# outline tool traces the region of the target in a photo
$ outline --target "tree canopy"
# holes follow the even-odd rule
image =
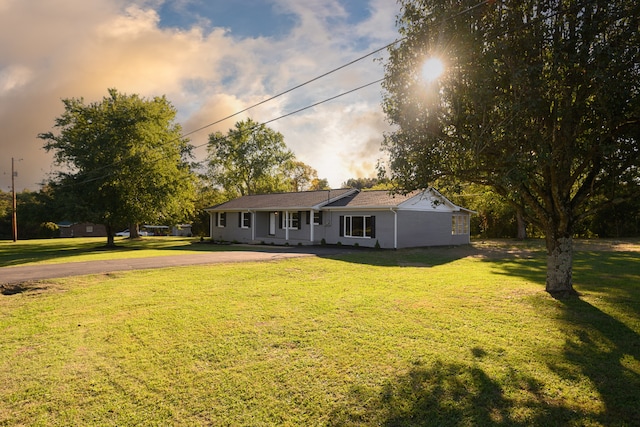
[[[63,99],[65,112],[55,120],[55,127],[60,133],[46,132],[38,136],[45,141],[44,149],[54,152],[56,164],[65,166],[51,185],[60,200],[65,200],[68,214],[73,216],[72,220],[89,221],[106,225],[108,234],[108,244],[113,244],[113,235],[115,228],[131,224],[150,223],[178,223],[193,210],[194,187],[193,177],[188,160],[190,156],[190,146],[187,139],[181,138],[181,126],[175,123],[176,110],[164,96],[148,99],[135,95],[120,94],[116,89],[109,89],[109,95],[98,102],[86,104],[82,98]]]
[[[10,193],[7,193],[3,192],[0,188],[0,218],[6,216],[10,212],[12,204],[12,197]]]
[[[316,170],[303,162],[294,159],[287,165],[285,165],[285,174],[290,187],[290,191],[304,191],[312,188],[313,186],[318,184],[318,175]]]
[[[211,181],[225,190],[230,198],[246,195],[305,190],[323,184],[318,179],[316,170],[302,162],[296,160],[293,152],[286,147],[282,134],[252,120],[240,121],[225,135],[220,132],[210,134],[208,146],[208,176]]]
[[[385,71],[383,108],[396,130],[385,136],[385,148],[389,155],[388,171],[400,190],[406,191],[445,179],[488,185],[519,209],[527,219],[544,232],[547,244],[547,291],[556,296],[572,295],[572,238],[576,223],[599,209],[637,197],[640,193],[638,165],[640,154],[640,44],[639,29],[640,3],[623,0],[550,0],[536,1],[400,0],[401,12],[398,21],[402,41],[391,47]],[[434,55],[444,62],[446,70],[439,79],[428,82],[421,78],[421,65]]]
[[[343,182],[341,186],[344,188],[355,188],[361,190],[365,189],[378,190],[386,190],[393,189],[393,187],[389,181],[389,180],[383,177],[382,178],[370,177],[372,178],[364,177],[359,177],[357,178],[350,178]]]

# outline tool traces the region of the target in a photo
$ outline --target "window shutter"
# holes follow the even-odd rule
[[[306,211],[306,224],[309,225],[311,220],[313,216],[313,211]]]
[[[322,225],[323,215],[322,217],[323,212],[321,211],[319,211],[318,214],[319,221],[318,222],[319,225]]]
[[[283,227],[283,220],[284,212],[280,211],[278,216],[279,218],[279,228],[282,229]]]
[[[214,226],[216,226],[216,228],[219,224],[219,217],[220,213],[216,212],[215,211],[214,220]]]
[[[238,212],[238,227],[241,228],[242,226],[242,212]]]
[[[299,231],[302,227],[302,219],[303,213],[302,211],[298,211],[298,222],[297,227]]]
[[[344,236],[344,216],[340,216],[339,219],[339,236],[342,237]]]
[[[375,219],[376,218],[375,216],[371,216],[370,218],[371,224],[371,238],[375,238],[376,236],[375,228],[376,224]]]
[[[250,213],[245,214],[248,215],[248,228],[251,228],[252,224],[252,216],[254,216]]]

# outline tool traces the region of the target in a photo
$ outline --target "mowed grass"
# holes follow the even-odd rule
[[[119,237],[115,238],[116,247],[106,247],[106,237],[88,238],[43,239],[15,241],[0,241],[0,267],[13,266],[29,264],[46,264],[131,258],[138,258],[173,255],[184,253],[194,253],[203,251],[236,250],[235,246],[223,246],[201,243],[199,238],[164,236],[153,236],[134,239]]]
[[[566,301],[553,300],[544,292],[545,258],[538,244],[521,247],[476,245],[466,248],[439,248],[392,251],[363,251],[331,257],[139,271],[24,284],[25,292],[0,296],[0,425],[185,425],[472,426],[483,425],[634,426],[640,418],[640,251],[585,247],[575,255],[574,285],[582,297]]]

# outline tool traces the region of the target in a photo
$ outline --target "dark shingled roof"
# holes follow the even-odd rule
[[[387,190],[372,190],[370,191],[363,191],[343,198],[327,205],[325,207],[329,208],[334,207],[393,207],[398,205],[415,196],[420,191],[416,191],[406,194],[408,195],[392,194]]]
[[[280,193],[244,196],[209,208],[206,210],[218,210],[222,211],[229,210],[264,210],[291,209],[295,208],[304,209],[308,209],[325,204],[356,190],[350,189],[339,189],[312,191],[289,193]]]

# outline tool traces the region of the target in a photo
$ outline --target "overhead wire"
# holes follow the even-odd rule
[[[352,65],[360,61],[376,54],[402,41],[405,38],[400,38],[395,41],[351,61],[313,78],[286,90],[234,113],[208,124],[183,134],[183,138],[225,121],[266,103],[271,101],[314,82]]]
[[[183,134],[178,138],[171,139],[163,143],[163,145],[172,143],[232,118],[285,95],[346,68],[391,47],[407,39],[408,35],[397,39],[385,45],[348,62],[301,83],[234,113]],[[371,82],[337,95],[330,97],[264,122],[257,125],[258,126],[270,123],[298,113],[357,91],[381,82],[385,79],[383,78]],[[442,22],[448,21],[471,11],[485,4],[493,2],[495,0],[484,0],[444,19]],[[105,165],[92,170],[95,174],[96,170],[112,169],[124,161],[123,160]],[[106,174],[81,181],[81,183],[86,183],[106,178],[114,172],[111,172]],[[208,144],[204,143],[197,146],[190,146],[196,149]],[[77,181],[69,184],[78,185]]]
[[[251,105],[241,110],[205,125],[182,134],[179,138],[169,140],[163,143],[163,145],[172,143],[237,116],[250,110],[281,97],[285,95],[319,80],[357,63],[382,51],[404,40],[406,38],[399,38],[394,41],[354,59],[342,65],[341,65],[272,96]],[[313,104],[282,116],[268,121],[269,123],[305,110],[364,88],[372,85],[384,79],[380,79],[347,92]],[[111,169],[124,161],[124,160],[104,165],[91,171],[95,172],[100,170]],[[100,177],[95,177],[81,182],[91,182],[102,178]],[[207,143],[191,147],[198,149]]]
[[[347,95],[366,88],[381,82],[385,79],[381,78],[333,96],[297,109],[266,121],[258,123],[253,126],[242,131],[248,133],[253,131],[263,126],[273,122],[296,114]],[[106,178],[113,173],[111,171],[110,173],[81,181],[83,183],[87,183]],[[195,149],[200,148],[208,144],[208,142],[195,146],[191,147]],[[221,138],[224,139],[228,138],[228,134]],[[164,157],[162,157],[153,160],[156,161],[160,160]],[[72,185],[76,185],[76,183],[69,183]]]
[[[227,116],[208,124],[183,134],[183,137],[193,134],[220,123],[280,97],[314,82],[330,75],[374,55],[395,45],[407,39],[408,35],[397,39],[383,46],[357,58],[333,69],[277,94],[243,109],[237,112]],[[484,0],[443,20],[443,23],[469,12],[483,5],[496,0]]]

